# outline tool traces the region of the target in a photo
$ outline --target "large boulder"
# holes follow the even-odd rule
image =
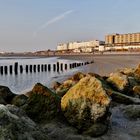
[[[128,76],[123,74],[119,72],[115,72],[117,73],[111,73],[107,80],[108,84],[109,82],[111,86],[112,84],[113,88],[114,88],[119,91],[121,92],[125,92],[128,91],[129,85],[129,83]]]
[[[34,87],[30,93],[28,93],[29,96],[26,104],[22,107],[30,118],[34,120],[35,122],[42,123],[50,120],[54,118],[58,115],[60,107],[60,98],[48,88],[43,85],[39,83],[37,83]]]
[[[61,108],[64,113],[64,115],[69,122],[71,124],[77,128],[81,131],[83,131],[87,130],[93,125],[94,125],[99,122],[103,124],[105,123],[108,117],[108,112],[109,106],[111,101],[109,97],[106,93],[106,92],[103,88],[102,83],[97,78],[90,76],[85,76],[87,77],[83,78],[64,95],[61,100]],[[106,131],[104,130],[98,135],[104,134],[103,133]],[[94,132],[92,136],[96,136],[96,132],[95,134]]]
[[[19,107],[23,106],[27,101],[28,97],[23,94],[15,96],[11,102],[11,104],[12,104]]]
[[[14,105],[9,105],[5,106],[0,104],[0,139],[3,140],[35,140],[39,139],[42,140],[46,140],[48,139],[46,135],[44,134],[43,130],[40,129],[31,119],[27,117],[25,113],[17,107],[13,106]]]
[[[11,91],[8,87],[4,86],[0,86],[0,104],[7,104],[11,103],[12,100],[16,95],[13,93]]]

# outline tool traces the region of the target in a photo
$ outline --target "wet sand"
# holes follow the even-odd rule
[[[128,67],[132,67],[130,68],[136,67],[139,63],[140,65],[140,55],[136,54],[133,54],[129,55],[93,55],[85,56],[87,55],[76,56],[72,55],[74,56],[61,56],[60,58],[66,59],[79,60],[85,61],[90,60],[88,61],[94,60],[94,62],[95,63],[91,64],[81,67],[81,70],[80,71],[88,73],[88,72],[92,72],[97,73],[101,75],[107,75],[112,72],[116,71],[116,70]]]

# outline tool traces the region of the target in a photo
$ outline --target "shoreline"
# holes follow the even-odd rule
[[[87,65],[79,67],[73,69],[68,71],[64,71],[61,75],[57,75],[57,77],[51,77],[51,80],[46,82],[45,83],[47,84],[44,84],[50,87],[51,83],[55,81],[60,81],[62,82],[74,74],[79,71],[79,72],[90,73],[96,73],[103,76],[108,76],[111,72],[118,71],[116,70],[129,67],[131,68],[136,67],[140,62],[140,55],[136,54],[138,55],[130,54],[132,55],[123,55],[119,54],[121,55],[82,55],[76,56],[78,55],[60,56],[59,55],[58,60],[64,59],[67,60],[89,61],[94,60],[94,63],[92,64]],[[30,88],[31,90],[32,86],[27,88],[26,89],[21,91],[20,93],[22,93],[28,89]],[[38,75],[38,74],[42,75],[42,73],[37,73],[34,75]],[[41,58],[36,57],[39,59]],[[42,57],[45,58],[47,57]],[[50,56],[49,58],[51,58]],[[43,81],[42,82],[44,83]]]

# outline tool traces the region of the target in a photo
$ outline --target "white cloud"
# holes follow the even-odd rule
[[[74,10],[69,10],[65,12],[60,15],[57,16],[51,19],[40,26],[37,30],[37,31],[34,32],[34,36],[38,36],[36,35],[42,30],[46,28],[50,25],[55,23],[63,19],[68,15],[74,12]]]

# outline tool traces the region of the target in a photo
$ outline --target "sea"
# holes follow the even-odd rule
[[[76,62],[78,63],[81,61],[75,60],[71,60],[61,59],[58,57],[50,57],[46,58],[36,57],[0,57],[0,66],[5,66],[14,65],[17,61],[19,65],[23,65],[23,73],[14,74],[16,73],[10,74],[9,72],[6,74],[0,74],[0,85],[7,86],[9,87],[11,91],[17,94],[21,94],[26,93],[26,92],[31,90],[36,83],[41,83],[47,86],[51,87],[55,81],[57,81],[61,82],[65,79],[67,78],[74,73],[78,71],[79,71],[80,67],[79,67],[72,69],[69,68],[69,64],[72,63]],[[25,69],[25,65],[31,65],[46,64],[50,64],[52,65],[57,63],[57,62],[65,64],[68,64],[68,69],[66,70],[61,71],[61,70],[58,72],[51,70],[52,71],[35,72],[29,73],[31,72],[26,73]]]

